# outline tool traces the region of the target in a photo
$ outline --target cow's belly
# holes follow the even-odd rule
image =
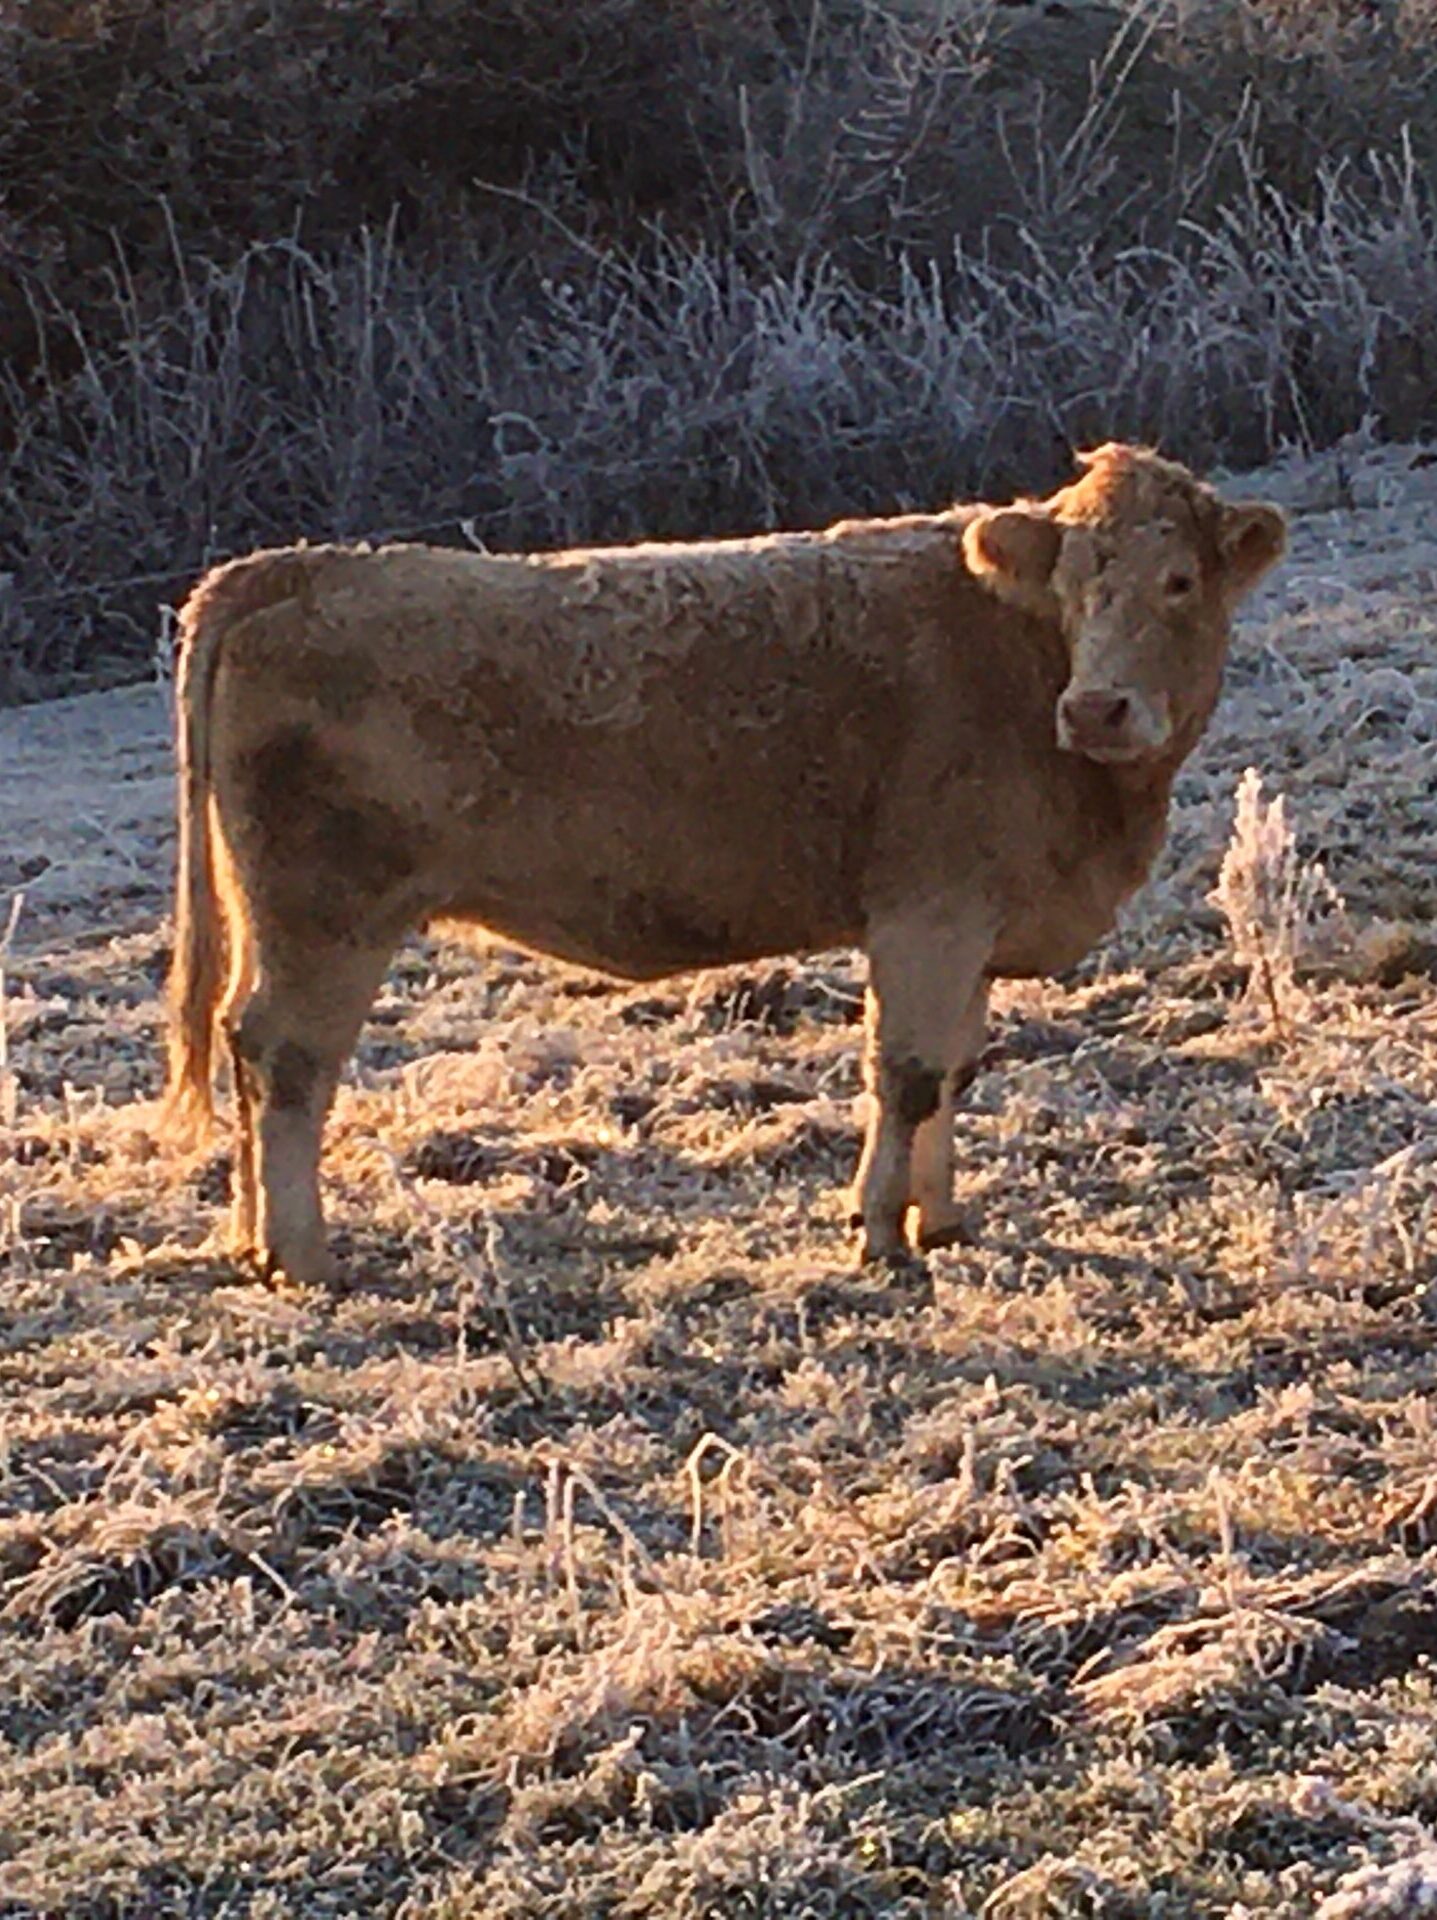
[[[513,944],[626,979],[639,980],[854,943],[861,937],[856,913],[822,860],[765,859],[774,852],[744,840],[725,843],[721,820],[703,837],[661,823],[645,844],[570,822],[567,833],[531,819],[508,835],[479,834],[450,867],[448,886],[434,916],[470,922]]]
[[[723,925],[687,924],[666,906],[635,901],[627,923],[618,915],[602,926],[583,919],[575,921],[543,911],[524,914],[478,909],[448,910],[438,918],[468,922],[513,945],[571,964],[632,981],[648,981],[692,971],[766,958],[794,950],[794,943],[742,936]]]

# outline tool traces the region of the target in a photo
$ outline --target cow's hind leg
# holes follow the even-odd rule
[[[230,1252],[238,1259],[250,1258],[255,1248],[257,1208],[254,1132],[255,1091],[252,1074],[235,1040],[238,1020],[254,989],[254,950],[251,930],[243,912],[229,914],[231,948],[230,973],[218,1022],[228,1042],[233,1094],[232,1165],[231,1181],[232,1197],[229,1233]]]
[[[234,1108],[229,1243],[231,1254],[240,1260],[253,1256],[256,1247],[257,1203],[254,1127],[256,1092],[254,1077],[238,1044],[235,1023],[228,1026]]]
[[[917,1199],[922,1229],[925,1200],[933,1228],[951,1225],[951,1104],[947,1108],[947,1136],[942,1130],[946,1094],[951,1102],[951,1073],[967,1019],[981,989],[989,942],[959,919],[930,914],[883,922],[871,934],[865,1081],[870,1097],[869,1121],[854,1193],[856,1223],[862,1225],[861,1259],[896,1261],[908,1257],[905,1227],[910,1201]],[[915,1143],[924,1128],[924,1151],[915,1165]]]
[[[964,1216],[953,1196],[955,1102],[975,1080],[986,1027],[988,992],[986,980],[976,990],[952,1040],[938,1110],[915,1130],[911,1163],[910,1199],[917,1210],[917,1245],[925,1252],[963,1239],[966,1229]]]
[[[391,948],[387,942],[382,948],[352,945],[294,957],[279,965],[262,950],[258,984],[244,1005],[234,1010],[231,1032],[236,1062],[237,1096],[248,1129],[251,1152],[249,1218],[253,1253],[266,1275],[282,1273],[296,1285],[323,1284],[334,1271],[326,1243],[319,1187],[319,1166],[323,1129],[342,1070],[385,969]],[[246,1200],[236,1165],[236,1228],[244,1228]]]

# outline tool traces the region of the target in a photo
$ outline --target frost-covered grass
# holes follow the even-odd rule
[[[6,966],[15,1116],[0,1145],[0,1904],[6,1916],[339,1915],[555,1917],[1273,1915],[1423,1912],[1437,1821],[1437,1438],[1432,1407],[1437,996],[1431,928],[1437,673],[1430,478],[1421,454],[1354,447],[1249,482],[1297,507],[1293,557],[1245,617],[1219,721],[1182,782],[1170,854],[1124,930],[1070,981],[1004,992],[993,1059],[960,1121],[960,1172],[976,1235],[901,1284],[853,1270],[839,1194],[856,1152],[858,970],[849,954],[626,991],[520,956],[411,945],[389,980],[339,1103],[326,1164],[348,1291],[272,1291],[234,1276],[214,1250],[223,1164],[163,1161],[151,1139],[166,901],[161,698],[128,693],[52,710],[0,805],[0,836],[28,895]],[[1284,803],[1291,860],[1321,863],[1347,903],[1342,941],[1320,952],[1296,943],[1278,1020],[1210,903],[1249,765]],[[1283,849],[1248,823],[1247,872]]]

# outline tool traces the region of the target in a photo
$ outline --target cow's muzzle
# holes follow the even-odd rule
[[[1116,688],[1080,691],[1070,688],[1058,700],[1056,722],[1059,748],[1105,763],[1136,761],[1155,755],[1166,745],[1171,730],[1168,720],[1141,694]]]

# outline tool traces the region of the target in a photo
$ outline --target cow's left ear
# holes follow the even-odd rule
[[[1062,530],[1049,514],[1040,507],[1012,507],[982,510],[964,529],[962,540],[964,555],[971,572],[1002,596],[1027,604],[1046,594],[1061,546]]]
[[[1223,506],[1219,538],[1226,595],[1234,601],[1247,593],[1282,556],[1287,544],[1286,521],[1282,512],[1273,505],[1257,502],[1241,502]]]

